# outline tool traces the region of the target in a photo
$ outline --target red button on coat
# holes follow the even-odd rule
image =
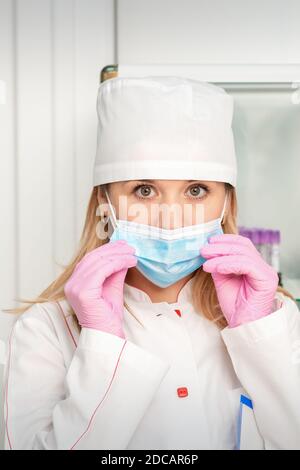
[[[177,314],[177,315],[181,317],[181,311],[179,309],[175,309],[175,311]]]
[[[178,397],[184,397],[188,395],[188,389],[185,387],[179,387],[181,388],[177,388],[177,391]]]

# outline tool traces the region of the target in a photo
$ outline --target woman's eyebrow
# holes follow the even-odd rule
[[[138,180],[129,180],[124,183],[124,187],[125,186],[129,184],[144,183],[154,183],[158,180],[145,179],[142,179]]]

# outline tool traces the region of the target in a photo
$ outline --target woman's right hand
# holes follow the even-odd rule
[[[67,299],[75,312],[81,327],[97,329],[117,335],[123,338],[125,337],[122,324],[123,316],[123,293],[124,281],[128,268],[137,265],[137,258],[134,254],[135,248],[131,247],[125,240],[117,240],[105,244],[93,250],[85,255],[77,264],[71,276],[65,284],[64,291]]]

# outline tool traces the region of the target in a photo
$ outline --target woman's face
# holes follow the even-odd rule
[[[198,180],[136,180],[111,183],[107,185],[107,191],[112,205],[116,214],[117,219],[122,219],[155,226],[166,229],[170,229],[197,224],[210,221],[221,216],[225,198],[225,184],[221,182]],[[105,208],[104,213],[109,213],[106,196],[102,193],[99,200],[100,204],[104,204]]]

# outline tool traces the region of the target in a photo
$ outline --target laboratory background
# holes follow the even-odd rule
[[[97,124],[96,105],[97,89],[101,81],[117,76],[181,75],[218,84],[235,98],[233,123],[238,167],[237,193],[239,206],[238,221],[240,233],[252,239],[264,258],[278,270],[281,284],[300,302],[300,30],[300,1],[293,0],[150,0],[0,0],[0,212],[1,216],[0,271],[0,309],[18,306],[17,298],[33,299],[51,283],[74,254],[82,229],[92,182],[92,167],[96,149]],[[4,360],[4,341],[12,315],[1,313],[0,326],[0,370]]]

